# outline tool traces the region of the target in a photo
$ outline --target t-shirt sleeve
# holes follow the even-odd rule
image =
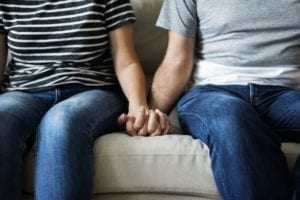
[[[196,0],[164,0],[163,7],[162,5],[161,11],[156,24],[157,26],[179,34],[185,36],[195,38],[196,36],[198,24],[197,9],[197,5]]]
[[[105,10],[104,15],[106,26],[106,28],[110,31],[114,30],[115,29],[126,23],[133,22],[136,20],[132,6],[130,2],[130,0],[107,0],[106,2],[106,6]]]

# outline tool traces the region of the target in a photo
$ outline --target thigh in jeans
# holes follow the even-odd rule
[[[281,93],[273,102],[271,105],[264,109],[263,116],[266,121],[281,137],[283,141],[288,142],[295,142],[300,143],[300,90],[285,89]],[[293,200],[297,200],[300,199],[300,155],[298,155],[297,161],[293,170]]]
[[[36,158],[36,172],[35,181],[36,195],[37,199],[90,199],[92,186],[92,147],[95,138],[103,134],[116,130],[117,126],[117,118],[121,113],[126,111],[127,104],[122,94],[118,91],[103,90],[91,90],[79,93],[60,102],[51,108],[46,114],[42,121],[38,130]],[[44,174],[47,174],[48,178],[44,179]]]
[[[283,140],[283,141],[296,142],[300,143],[300,90],[285,89],[281,92],[272,103],[268,104],[270,105],[266,107],[265,106],[263,112],[262,110],[264,120],[277,132],[279,133]]]
[[[280,141],[276,139],[275,134],[272,129],[267,126],[257,113],[253,106],[239,97],[243,95],[231,92],[224,87],[207,87],[196,87],[186,94],[178,103],[178,114],[183,130],[195,137],[200,139],[207,144],[210,150],[211,164],[214,176],[219,191],[223,200],[258,199],[280,199],[284,200],[288,198],[290,186],[287,167],[284,156],[280,149]]]
[[[38,98],[30,94],[22,92],[7,92],[0,95],[0,116],[1,120],[0,127],[0,193],[0,199],[20,199],[21,187],[22,158],[28,139],[33,136],[41,118],[48,108],[47,104],[43,102]]]

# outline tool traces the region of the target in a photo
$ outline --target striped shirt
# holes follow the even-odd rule
[[[104,86],[117,84],[116,76],[114,71],[108,34],[111,31],[126,23],[135,21],[134,14],[129,0],[18,0],[10,0],[5,3],[0,3],[0,33],[7,36],[8,47],[12,55],[12,59],[5,74],[5,87],[7,91],[16,90],[25,90],[32,91],[46,89],[68,84],[80,84],[88,86]]]

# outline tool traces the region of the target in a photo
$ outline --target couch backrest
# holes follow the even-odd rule
[[[164,30],[156,27],[155,24],[160,11],[163,0],[131,0],[136,16],[137,20],[134,25],[136,49],[142,64],[145,72],[148,76],[153,74],[160,63],[162,59],[165,52],[167,41],[167,32]],[[9,54],[8,61],[11,59]]]
[[[149,75],[153,74],[160,63],[164,55],[167,43],[167,31],[164,30],[155,26],[156,21],[159,14],[160,10],[163,0],[131,0],[136,16],[137,20],[135,24],[134,23],[136,49],[143,66],[146,74]]]

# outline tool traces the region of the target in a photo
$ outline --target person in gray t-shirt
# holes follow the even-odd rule
[[[165,0],[158,20],[157,25],[169,31],[169,41],[165,57],[155,75],[150,94],[150,104],[152,108],[159,108],[165,112],[169,112],[176,103],[179,119],[184,132],[205,142],[209,148],[212,162],[212,168],[216,184],[222,198],[226,200],[261,200],[271,199],[285,200],[293,198],[290,190],[294,190],[294,199],[300,199],[299,190],[296,177],[293,185],[284,155],[281,149],[281,141],[300,142],[300,0],[281,1],[275,0],[263,1],[229,0],[225,2],[214,0]],[[193,86],[188,88],[191,78],[193,78]],[[300,161],[295,165],[300,169]]]

